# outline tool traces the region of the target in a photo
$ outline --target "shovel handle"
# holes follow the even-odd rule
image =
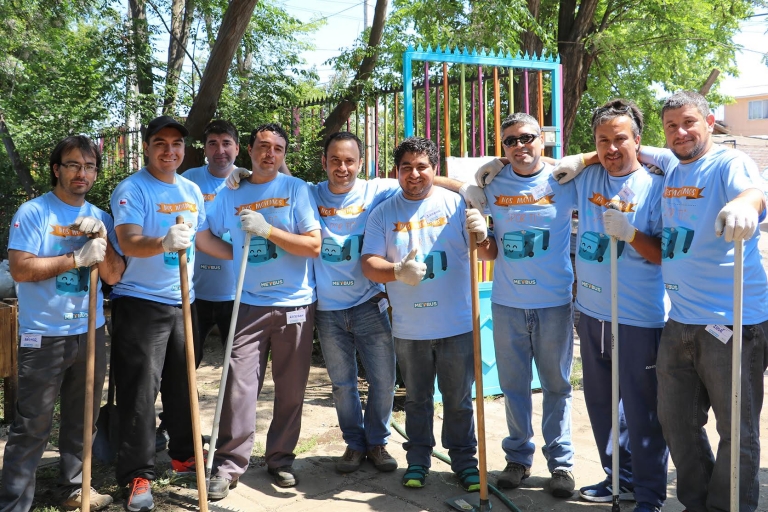
[[[93,429],[94,425],[93,416],[95,360],[97,301],[97,291],[99,279],[98,265],[93,265],[90,269],[88,325],[86,348],[86,366],[83,433],[83,458],[81,504],[81,510],[90,510],[91,464],[92,459]]]
[[[202,446],[202,437],[200,425],[199,408],[197,392],[194,347],[194,338],[191,314],[191,306],[189,298],[189,287],[186,249],[181,249],[178,253],[183,317],[184,321],[185,347],[191,419],[192,423],[193,438],[199,506],[201,512],[208,512],[207,495],[207,488],[205,482],[204,456]],[[180,215],[176,217],[176,224],[184,223],[184,217]]]

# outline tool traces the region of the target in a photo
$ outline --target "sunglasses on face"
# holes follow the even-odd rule
[[[523,145],[532,143],[540,135],[534,134],[524,134],[518,137],[510,136],[506,138],[502,141],[503,145],[507,147],[512,147],[516,146],[519,141]]]

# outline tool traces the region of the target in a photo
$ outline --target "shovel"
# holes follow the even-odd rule
[[[93,437],[93,413],[96,333],[96,314],[97,289],[99,277],[98,267],[94,264],[90,270],[89,307],[88,316],[88,326],[86,350],[86,368],[84,408],[83,443],[83,458],[81,504],[81,510],[90,511],[91,466]]]
[[[480,318],[479,289],[477,271],[477,234],[470,240],[470,270],[472,303],[473,325],[474,368],[476,391],[477,423],[478,450],[480,486],[479,493],[470,493],[448,499],[445,503],[460,511],[490,511],[492,507],[488,495],[485,430],[483,382],[481,351]]]
[[[611,295],[611,375],[612,413],[612,502],[611,512],[620,512],[619,497],[620,488],[619,467],[619,347],[618,324],[618,269],[617,238],[612,236],[610,240],[610,263]]]
[[[225,348],[221,379],[213,423],[213,427],[209,443],[209,453],[206,468],[206,483],[210,483],[210,480],[218,436],[221,414],[222,411],[229,366],[241,299],[246,270],[251,237],[251,233],[246,232],[244,240],[243,251],[236,289],[236,291]]]
[[[739,494],[740,479],[739,470],[740,462],[741,378],[743,291],[743,240],[735,241],[734,252],[734,284],[733,317],[732,366],[732,378],[731,382],[732,390],[731,413],[731,444],[730,459],[731,463],[730,480],[730,510],[738,512],[740,499]]]
[[[102,464],[107,465],[112,465],[116,460],[119,447],[119,416],[117,408],[115,404],[115,384],[113,378],[111,355],[112,351],[110,351],[110,360],[108,382],[108,396],[107,403],[100,408],[99,415],[96,424],[97,430],[95,438],[93,442],[93,457]]]
[[[204,459],[200,423],[198,397],[196,383],[195,361],[191,307],[189,297],[189,287],[186,248],[178,251],[183,316],[184,320],[185,347],[190,407],[192,426],[199,506],[201,512],[208,512],[207,503],[207,488],[205,484],[205,469],[201,463]],[[183,216],[178,215],[175,223],[180,224],[184,222]]]

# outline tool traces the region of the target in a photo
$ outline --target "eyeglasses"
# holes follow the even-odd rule
[[[64,163],[58,164],[62,167],[70,171],[75,172],[79,172],[82,168],[86,173],[91,174],[97,172],[97,166],[94,164],[82,164],[74,162],[67,162],[69,163]]]
[[[507,147],[512,147],[516,146],[519,141],[523,145],[532,143],[535,139],[540,136],[537,134],[524,134],[518,137],[510,136],[506,138],[502,141],[503,145]]]

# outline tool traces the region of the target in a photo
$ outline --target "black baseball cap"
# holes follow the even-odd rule
[[[185,137],[189,135],[188,130],[181,124],[173,118],[169,116],[159,116],[150,121],[146,129],[144,136],[144,141],[148,142],[151,136],[155,134],[164,128],[169,127],[175,128]]]

